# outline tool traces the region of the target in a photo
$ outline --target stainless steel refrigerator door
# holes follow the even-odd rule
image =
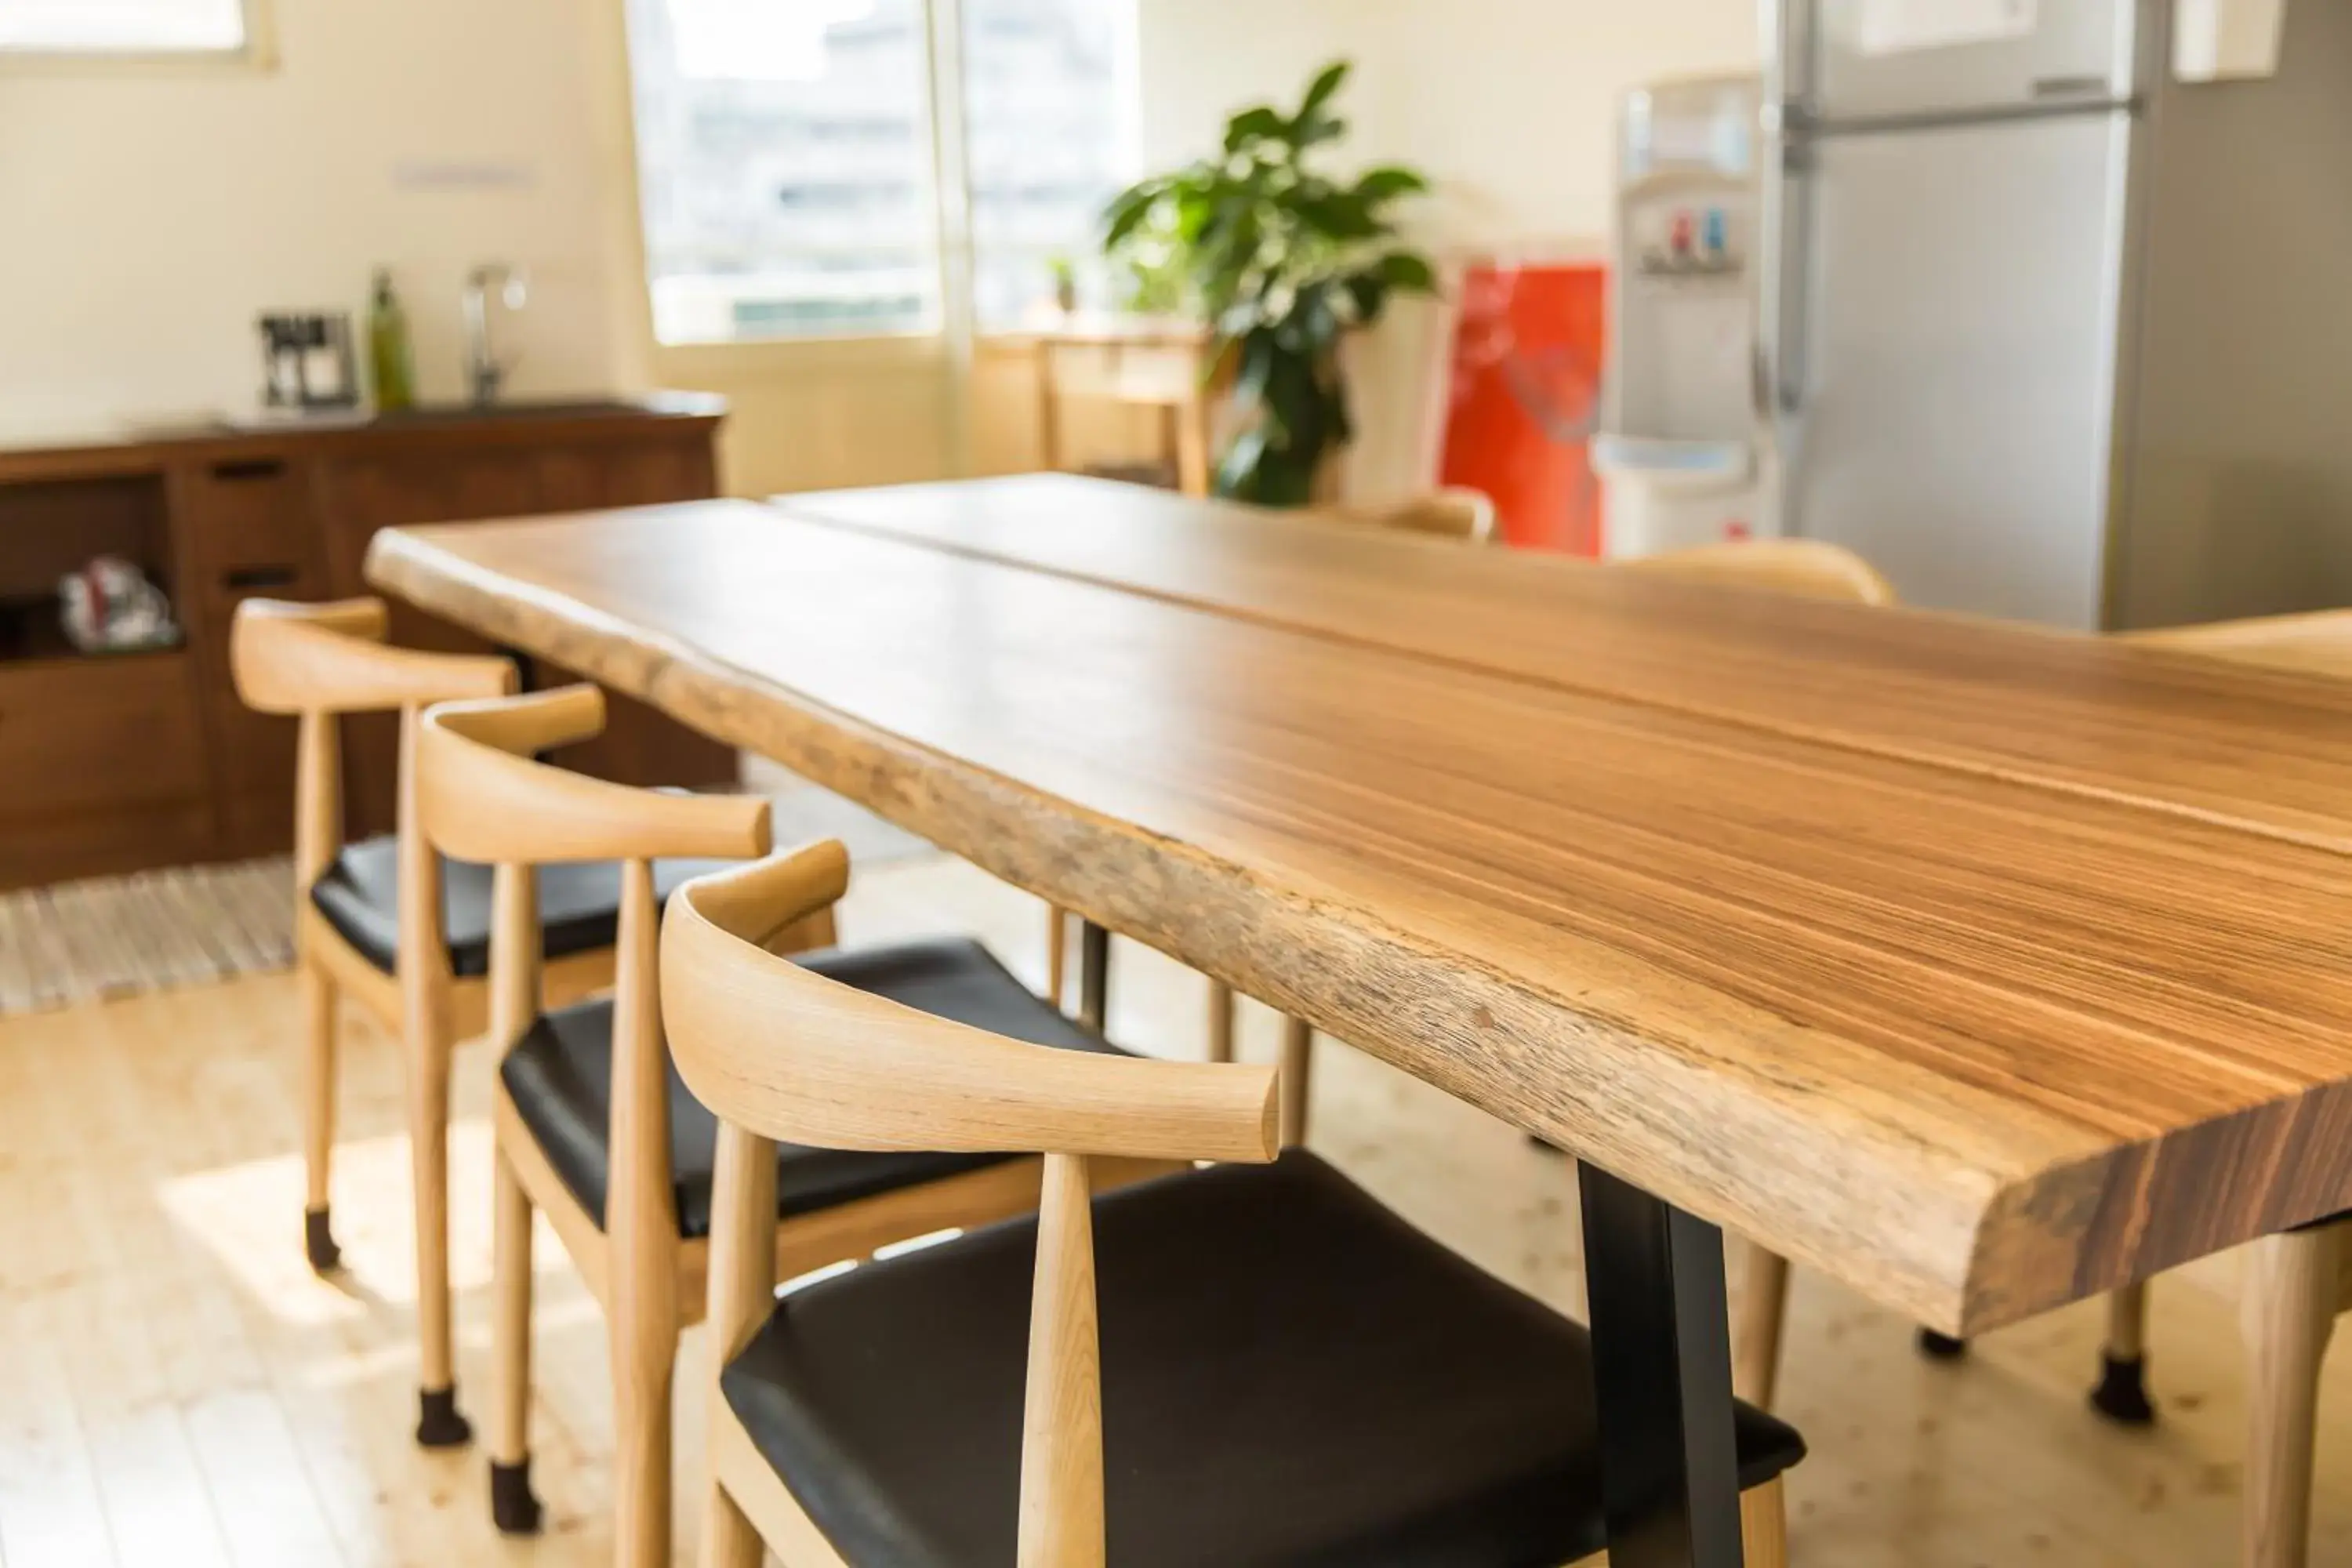
[[[1787,286],[1805,289],[1788,371],[1797,399],[1782,419],[1786,531],[1857,549],[1914,604],[2090,629],[2099,622],[2129,115],[2112,113],[1822,140],[1802,148],[1806,168],[1793,179],[1791,221],[1805,225],[1801,258]]]
[[[1832,121],[1926,116],[2125,98],[2133,90],[2136,0],[1780,0],[1788,10],[1782,47],[1790,50],[1786,88],[1812,117]]]

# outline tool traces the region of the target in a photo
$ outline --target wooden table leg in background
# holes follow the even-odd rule
[[[1721,1232],[1588,1163],[1579,1164],[1611,1568],[1739,1568],[1744,1561]]]

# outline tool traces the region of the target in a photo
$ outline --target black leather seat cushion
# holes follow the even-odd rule
[[[310,900],[331,926],[372,964],[387,973],[394,972],[397,940],[397,839],[382,837],[347,845],[310,888]],[[620,877],[616,862],[543,865],[537,875],[544,954],[555,959],[612,946],[616,937]],[[445,858],[443,864],[445,931],[454,975],[476,978],[488,973],[493,873],[490,866]],[[655,862],[656,896],[663,900],[684,881],[732,863],[716,860],[683,859]]]
[[[572,1195],[602,1226],[608,1185],[612,1016],[610,1000],[598,999],[544,1016],[505,1056],[499,1072],[517,1111]],[[1032,1043],[1093,1052],[1116,1049],[1036,997],[975,941],[950,938],[806,954],[798,962],[848,985],[936,1015]],[[803,1214],[1000,1162],[1009,1155],[844,1152],[779,1145],[779,1215]],[[716,1119],[692,1095],[672,1065],[668,1095],[675,1199],[681,1235],[691,1238],[709,1235],[717,1134]]]
[[[1227,1166],[1132,1186],[1095,1201],[1109,1561],[1125,1568],[1551,1568],[1602,1549],[1604,1526],[1587,1331],[1423,1237],[1315,1157],[1295,1150],[1272,1167]],[[905,1568],[1009,1568],[1014,1562],[1025,1358],[1035,1247],[1034,1218],[850,1271],[789,1295],[721,1378],[723,1394],[758,1447],[847,1562]],[[1743,1485],[1758,1485],[1802,1458],[1802,1441],[1787,1426],[1742,1405],[1738,1432]]]

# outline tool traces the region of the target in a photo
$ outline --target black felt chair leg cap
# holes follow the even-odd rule
[[[1918,1333],[1917,1345],[1920,1353],[1932,1359],[1948,1361],[1963,1358],[1968,1352],[1968,1342],[1965,1339],[1954,1338],[1928,1329],[1921,1329]]]
[[[2122,1426],[2143,1426],[2153,1425],[2157,1413],[2146,1391],[2144,1357],[2118,1358],[2111,1354],[2102,1354],[2102,1380],[2090,1394],[2090,1404],[2099,1414]]]
[[[530,1462],[528,1458],[511,1465],[492,1461],[489,1468],[491,1506],[494,1523],[501,1533],[511,1535],[536,1535],[541,1528],[543,1508],[530,1486]]]
[[[305,1243],[310,1265],[317,1273],[325,1274],[336,1270],[340,1266],[340,1249],[331,1234],[329,1208],[323,1206],[305,1211]]]
[[[441,1390],[420,1390],[420,1417],[415,1438],[420,1446],[431,1448],[458,1447],[471,1441],[472,1430],[469,1422],[456,1409],[454,1385]]]

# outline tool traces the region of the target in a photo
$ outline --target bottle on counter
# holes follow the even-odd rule
[[[378,268],[373,275],[369,322],[370,370],[378,411],[397,412],[415,406],[415,369],[405,310],[394,291],[389,269]]]

